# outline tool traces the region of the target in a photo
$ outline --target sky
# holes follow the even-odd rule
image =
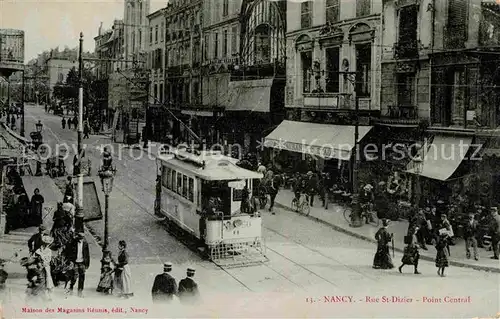
[[[95,43],[93,38],[97,35],[99,26],[102,21],[104,29],[110,29],[114,19],[123,19],[124,0],[0,0],[0,28],[20,29],[25,31],[25,63],[34,58],[40,53],[58,46],[61,50],[66,46],[73,48],[78,45],[80,31],[84,33],[84,51],[94,51]],[[166,6],[167,0],[151,0],[151,13]]]

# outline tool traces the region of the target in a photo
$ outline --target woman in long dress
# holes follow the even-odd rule
[[[389,251],[389,244],[392,240],[392,236],[387,230],[388,224],[389,224],[388,220],[383,219],[383,226],[379,229],[375,235],[375,239],[377,240],[377,251],[374,258],[373,264],[373,268],[378,269],[390,269],[394,268],[391,257]]]
[[[438,269],[437,274],[442,277],[446,277],[445,276],[444,272],[445,268],[449,266],[448,255],[448,243],[449,239],[447,234],[445,233],[441,233],[443,234],[440,234],[436,243],[436,251],[437,251],[436,255],[435,264]]]
[[[44,273],[45,281],[46,295],[48,300],[51,300],[51,296],[54,285],[51,273],[52,251],[49,246],[53,243],[53,238],[49,236],[42,236],[42,246],[35,251],[35,255],[41,260]]]
[[[37,187],[34,191],[34,194],[31,199],[31,213],[34,226],[38,226],[42,224],[42,219],[43,219],[42,215],[43,209],[44,197],[40,194],[40,190]]]
[[[115,275],[115,288],[118,292],[119,296],[125,298],[129,298],[133,296],[133,294],[131,291],[131,272],[130,267],[128,264],[128,259],[129,257],[126,251],[126,242],[123,240],[119,240],[119,252],[117,260]]]

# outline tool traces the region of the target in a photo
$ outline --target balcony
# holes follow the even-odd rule
[[[394,44],[394,58],[397,59],[411,59],[418,58],[419,54],[418,53],[418,44],[416,40],[412,39],[401,39],[400,41]]]
[[[420,121],[418,115],[418,107],[413,105],[390,105],[387,109],[387,113],[381,116],[377,121],[380,124],[391,126],[395,126],[414,127],[418,126]]]

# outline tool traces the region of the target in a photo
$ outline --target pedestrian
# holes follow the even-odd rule
[[[418,265],[420,254],[419,255],[417,234],[419,230],[419,227],[412,227],[412,233],[405,236],[405,244],[408,244],[404,249],[403,256],[401,260],[402,264],[398,268],[399,272],[402,273],[402,270],[405,265],[414,265],[414,274],[421,274],[418,270]]]
[[[60,249],[65,247],[69,243],[70,243],[73,237],[71,236],[73,235],[71,230],[73,217],[64,211],[62,202],[57,203],[57,208],[54,213],[53,220],[53,226],[50,233],[54,240],[54,246]]]
[[[387,229],[389,222],[386,218],[385,220],[384,218],[382,226],[375,235],[375,239],[377,240],[377,251],[374,258],[373,264],[373,268],[378,269],[390,269],[394,268],[391,257],[389,251],[389,243],[392,241],[393,235],[388,232]]]
[[[313,207],[314,199],[314,197],[317,193],[318,178],[317,178],[316,174],[311,171],[308,171],[307,176],[307,194],[309,195],[310,201],[310,206]]]
[[[73,123],[71,118],[70,117],[67,121],[68,129],[71,130],[72,123]]]
[[[436,243],[436,255],[435,264],[438,269],[437,274],[442,277],[446,277],[445,276],[444,272],[445,268],[449,266],[448,256],[449,256],[448,252],[447,247],[449,243],[448,233],[445,231],[440,232],[440,233]]]
[[[240,212],[245,214],[250,213],[250,200],[249,202],[250,197],[250,193],[248,187],[245,185],[242,191],[240,207]]]
[[[110,255],[108,253],[101,261],[101,274],[99,282],[96,291],[105,294],[110,295],[113,293],[114,283],[114,276],[113,278],[114,271],[113,267],[114,263]]]
[[[119,250],[115,272],[115,279],[114,288],[117,290],[120,297],[128,299],[134,295],[131,291],[131,274],[130,267],[128,263],[129,256],[126,250],[127,246],[125,240],[120,240],[118,246]]]
[[[49,236],[44,235],[42,238],[42,242],[40,248],[37,249],[34,254],[41,260],[42,266],[44,273],[46,294],[47,300],[51,300],[52,289],[54,288],[54,283],[52,277],[51,265],[52,257],[52,251],[49,246],[53,243],[53,238]]]
[[[79,123],[76,114],[73,118],[72,122],[75,130],[78,130]]]
[[[408,234],[410,236],[412,236],[414,232],[413,230],[417,227],[418,231],[416,234],[417,241],[420,246],[423,250],[427,250],[426,243],[426,238],[427,222],[425,214],[423,209],[419,208],[418,208],[417,212],[411,217],[409,225]]]
[[[334,185],[334,181],[330,173],[328,171],[324,176],[323,185],[324,189],[323,190],[323,207],[328,210],[328,206],[329,204],[331,191]]]
[[[14,115],[12,115],[11,118],[10,123],[11,121],[11,128],[13,131],[16,127],[16,119]]]
[[[65,192],[64,196],[67,197],[73,198],[74,194],[73,184],[72,180],[72,176],[67,176],[67,182],[65,186]]]
[[[193,279],[195,274],[195,270],[192,266],[187,269],[187,275],[185,279],[180,280],[178,290],[178,295],[182,303],[193,303],[199,300],[199,292],[197,283]]]
[[[89,139],[90,129],[89,125],[87,121],[85,121],[83,131],[84,135],[83,138],[85,139]]]
[[[275,213],[273,209],[274,207],[276,197],[282,184],[282,179],[280,175],[276,174],[275,176],[271,178],[271,181],[269,189],[270,201],[269,211],[274,215],[275,215]]]
[[[464,234],[466,253],[466,258],[469,259],[471,258],[471,254],[470,249],[472,245],[472,247],[474,255],[474,258],[477,262],[478,258],[478,248],[476,236],[477,236],[478,228],[478,223],[474,218],[474,213],[469,213],[469,219],[465,225],[464,226]]]
[[[31,203],[31,219],[34,223],[31,225],[37,226],[41,225],[43,222],[43,215],[42,217],[43,210],[44,198],[40,193],[40,191],[37,187],[34,191],[34,195],[32,196]]]
[[[5,283],[8,277],[8,273],[4,270],[5,262],[6,261],[0,260],[0,296],[2,297],[0,300],[0,301],[4,302],[5,301],[3,297],[4,295],[6,286]]]
[[[75,274],[71,281],[70,288],[70,292],[72,293],[77,280],[78,280],[78,296],[83,298],[83,293],[85,281],[85,274],[90,265],[90,256],[88,243],[85,239],[85,233],[78,233],[76,237],[71,244],[68,245],[68,253],[66,254],[71,262],[73,262],[75,269]]]
[[[158,303],[167,302],[171,302],[177,293],[177,284],[174,278],[169,274],[172,270],[172,263],[166,261],[163,268],[163,273],[156,276],[154,282],[152,289],[152,296],[153,302]]]
[[[62,129],[65,129],[66,125],[66,120],[63,116],[61,123],[62,125]]]
[[[436,241],[437,241],[443,231],[446,231],[448,234],[447,240],[451,243],[451,239],[454,235],[453,230],[451,224],[447,218],[447,215],[443,213],[440,216],[441,219],[437,225],[436,230]],[[449,243],[446,246],[446,250],[447,248],[448,255],[451,255],[449,244]]]
[[[38,227],[38,232],[31,236],[28,242],[29,253],[33,256],[34,252],[40,248],[42,244],[42,237],[46,235],[46,230],[45,226],[42,225]]]
[[[498,212],[498,208],[496,207],[491,207],[492,221],[491,230],[492,244],[492,248],[494,255],[490,258],[498,260],[499,259],[500,241],[500,216]]]
[[[24,188],[22,188],[18,197],[17,196],[17,201],[16,205],[18,214],[18,222],[20,222],[22,227],[23,226],[27,226],[27,227],[31,226],[33,221],[31,220],[30,215],[30,201],[28,196]]]

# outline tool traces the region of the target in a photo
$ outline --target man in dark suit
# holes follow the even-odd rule
[[[470,250],[471,246],[472,246],[474,254],[474,258],[477,262],[478,258],[478,246],[476,237],[477,237],[478,226],[478,222],[474,219],[474,215],[475,214],[471,213],[469,215],[469,219],[464,226],[464,235],[466,246],[466,255],[467,259],[471,259],[471,254]]]
[[[182,303],[191,303],[197,301],[199,296],[198,285],[193,279],[195,273],[195,269],[190,267],[191,268],[187,268],[187,277],[183,279],[179,282],[178,295]]]
[[[74,264],[75,268],[75,274],[71,281],[70,289],[71,293],[75,284],[78,279],[78,296],[83,298],[83,292],[85,280],[85,271],[89,268],[90,262],[90,255],[88,243],[86,242],[84,233],[78,233],[74,241],[68,246],[68,250],[66,254],[67,258]]]
[[[173,296],[177,294],[177,284],[174,278],[170,274],[172,267],[172,263],[166,262],[164,265],[164,270],[162,274],[158,274],[155,279],[152,289],[152,294],[153,302],[157,303],[164,302],[170,302],[173,298]]]
[[[28,241],[28,245],[30,254],[32,254],[41,247],[42,243],[42,236],[45,235],[46,235],[46,230],[45,226],[41,225],[40,227],[39,225],[39,232],[31,236],[31,237]]]

